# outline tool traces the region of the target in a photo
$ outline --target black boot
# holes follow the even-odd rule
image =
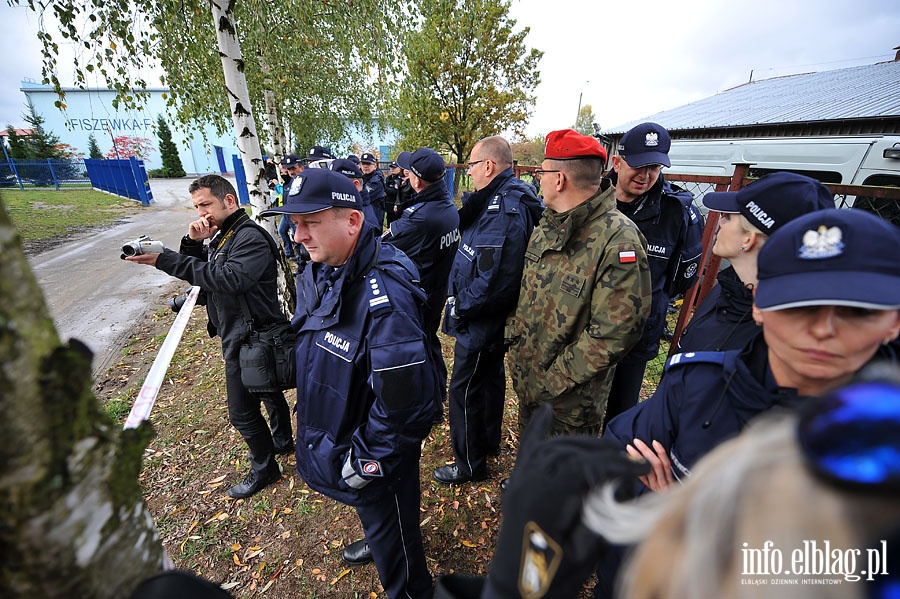
[[[251,469],[242,482],[231,487],[228,491],[229,496],[236,499],[247,498],[258,492],[271,483],[276,482],[281,479],[281,470],[277,463],[273,460],[269,469],[262,471]]]
[[[344,547],[342,554],[342,558],[345,563],[356,566],[368,564],[373,561],[372,555],[366,539],[364,538]]]

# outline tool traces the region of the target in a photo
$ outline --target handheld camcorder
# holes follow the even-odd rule
[[[132,256],[144,254],[150,254],[154,253],[158,254],[163,252],[165,248],[162,242],[151,240],[147,235],[143,235],[135,240],[127,243],[122,246],[122,252],[124,256]]]

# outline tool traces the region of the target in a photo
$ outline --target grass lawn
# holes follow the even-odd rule
[[[40,190],[5,190],[0,193],[0,205],[4,206],[24,242],[65,236],[77,228],[100,226],[110,223],[130,214],[139,203],[89,189],[55,190]]]

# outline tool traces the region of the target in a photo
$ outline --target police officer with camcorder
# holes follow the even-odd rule
[[[234,498],[248,497],[281,478],[281,471],[274,454],[291,453],[294,448],[289,409],[282,393],[251,394],[242,382],[239,358],[240,347],[250,332],[241,304],[247,305],[254,328],[263,328],[286,320],[278,301],[276,279],[277,271],[275,242],[266,231],[254,223],[238,203],[236,191],[229,181],[218,175],[207,175],[195,180],[188,188],[199,217],[189,225],[188,233],[181,241],[180,253],[166,249],[159,253],[137,253],[123,258],[129,261],[152,266],[202,289],[207,294],[208,330],[211,336],[220,335],[224,353],[229,419],[249,445],[251,469],[242,482],[231,487],[227,493]],[[260,411],[260,400],[267,403],[272,424],[271,431]]]

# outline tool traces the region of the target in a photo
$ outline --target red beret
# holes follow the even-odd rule
[[[605,162],[607,158],[607,153],[596,138],[582,135],[571,129],[565,129],[551,132],[547,136],[545,142],[545,159],[560,160],[593,157],[601,158]]]

